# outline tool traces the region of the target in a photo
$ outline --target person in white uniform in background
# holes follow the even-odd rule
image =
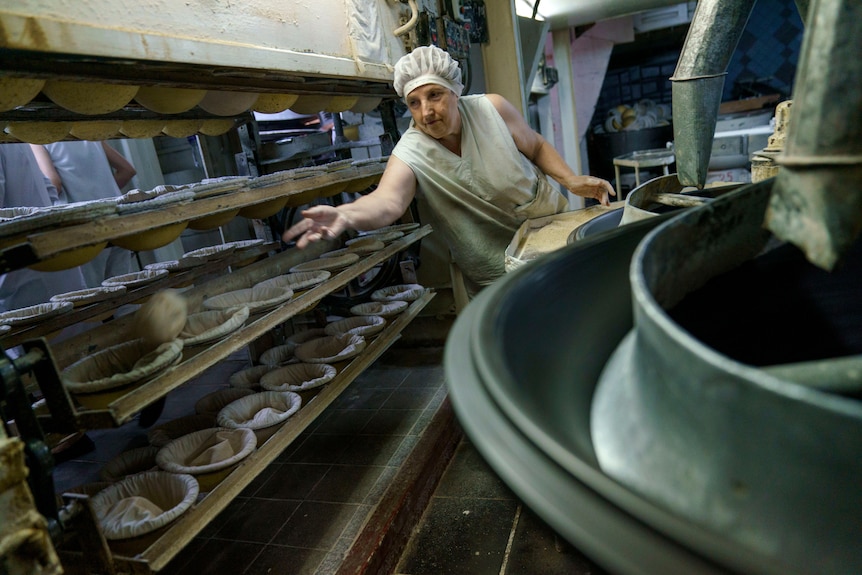
[[[41,171],[29,144],[1,144],[0,149],[0,207],[48,207],[57,202],[57,190]],[[53,272],[42,272],[25,268],[14,270],[0,276],[0,311],[7,311],[48,302],[53,295],[84,289],[86,285],[80,267]]]
[[[568,201],[548,180],[547,175],[576,195],[595,199],[605,206],[616,193],[610,183],[600,178],[576,175],[550,143],[532,129],[511,103],[497,94],[461,96],[463,89],[458,63],[440,48],[429,46],[415,49],[395,63],[394,89],[405,100],[413,120],[395,147],[376,190],[352,202],[335,207],[320,205],[302,211],[303,219],[284,232],[284,242],[297,237],[296,247],[303,248],[310,242],[335,238],[348,229],[369,230],[387,226],[401,217],[419,191],[436,217],[435,228],[445,239],[456,265],[460,268],[470,297],[505,273],[504,252],[523,220],[556,214],[568,210]]]
[[[60,203],[82,202],[121,196],[121,190],[136,174],[135,168],[118,152],[104,142],[80,141],[66,141],[32,147],[42,171],[58,189]],[[88,263],[84,264],[82,268],[88,287],[93,288],[101,286],[102,280],[132,272],[132,252],[115,246],[109,246]]]

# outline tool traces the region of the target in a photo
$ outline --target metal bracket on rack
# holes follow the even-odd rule
[[[23,356],[13,359],[4,352],[0,361],[0,379],[3,383],[0,387],[0,412],[5,426],[15,425],[16,434],[24,444],[25,459],[28,470],[28,483],[38,511],[46,519],[49,532],[53,540],[59,537],[62,530],[58,520],[58,509],[54,492],[52,475],[54,462],[50,449],[46,444],[44,435],[35,415],[21,379],[21,375],[29,372],[45,359],[45,354],[41,349],[35,348],[30,350]]]

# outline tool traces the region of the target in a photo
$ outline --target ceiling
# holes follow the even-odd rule
[[[684,3],[679,0],[515,0],[516,8],[521,16],[531,17],[538,1],[537,17],[541,17],[551,22],[551,30],[561,29],[588,24],[605,19],[618,17],[656,8]]]

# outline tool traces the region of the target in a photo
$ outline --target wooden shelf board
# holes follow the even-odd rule
[[[75,225],[56,229],[34,233],[27,236],[27,241],[38,262],[80,247],[91,246],[120,237],[132,235],[172,223],[195,220],[201,217],[254,205],[280,197],[301,194],[309,190],[320,189],[339,181],[351,181],[382,173],[386,164],[382,162],[338,170],[300,179],[290,180],[259,188],[246,188],[224,194],[166,206],[151,210],[123,215],[114,215]]]
[[[34,325],[14,329],[0,337],[0,344],[5,348],[13,347],[31,339],[48,336],[72,325],[85,321],[100,321],[104,318],[112,316],[114,311],[120,306],[133,303],[161,290],[181,286],[199,277],[222,270],[229,266],[243,261],[251,257],[263,255],[278,248],[278,244],[272,242],[233,253],[223,258],[205,263],[199,266],[177,272],[170,272],[167,276],[147,284],[128,290],[122,294],[102,301],[86,305]]]

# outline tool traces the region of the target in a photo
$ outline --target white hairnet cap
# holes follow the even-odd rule
[[[451,90],[459,97],[464,89],[461,80],[461,73],[458,63],[444,50],[435,46],[424,46],[415,49],[408,54],[399,59],[395,66],[394,75],[394,88],[399,97],[405,97],[416,88],[426,84],[438,84]]]

